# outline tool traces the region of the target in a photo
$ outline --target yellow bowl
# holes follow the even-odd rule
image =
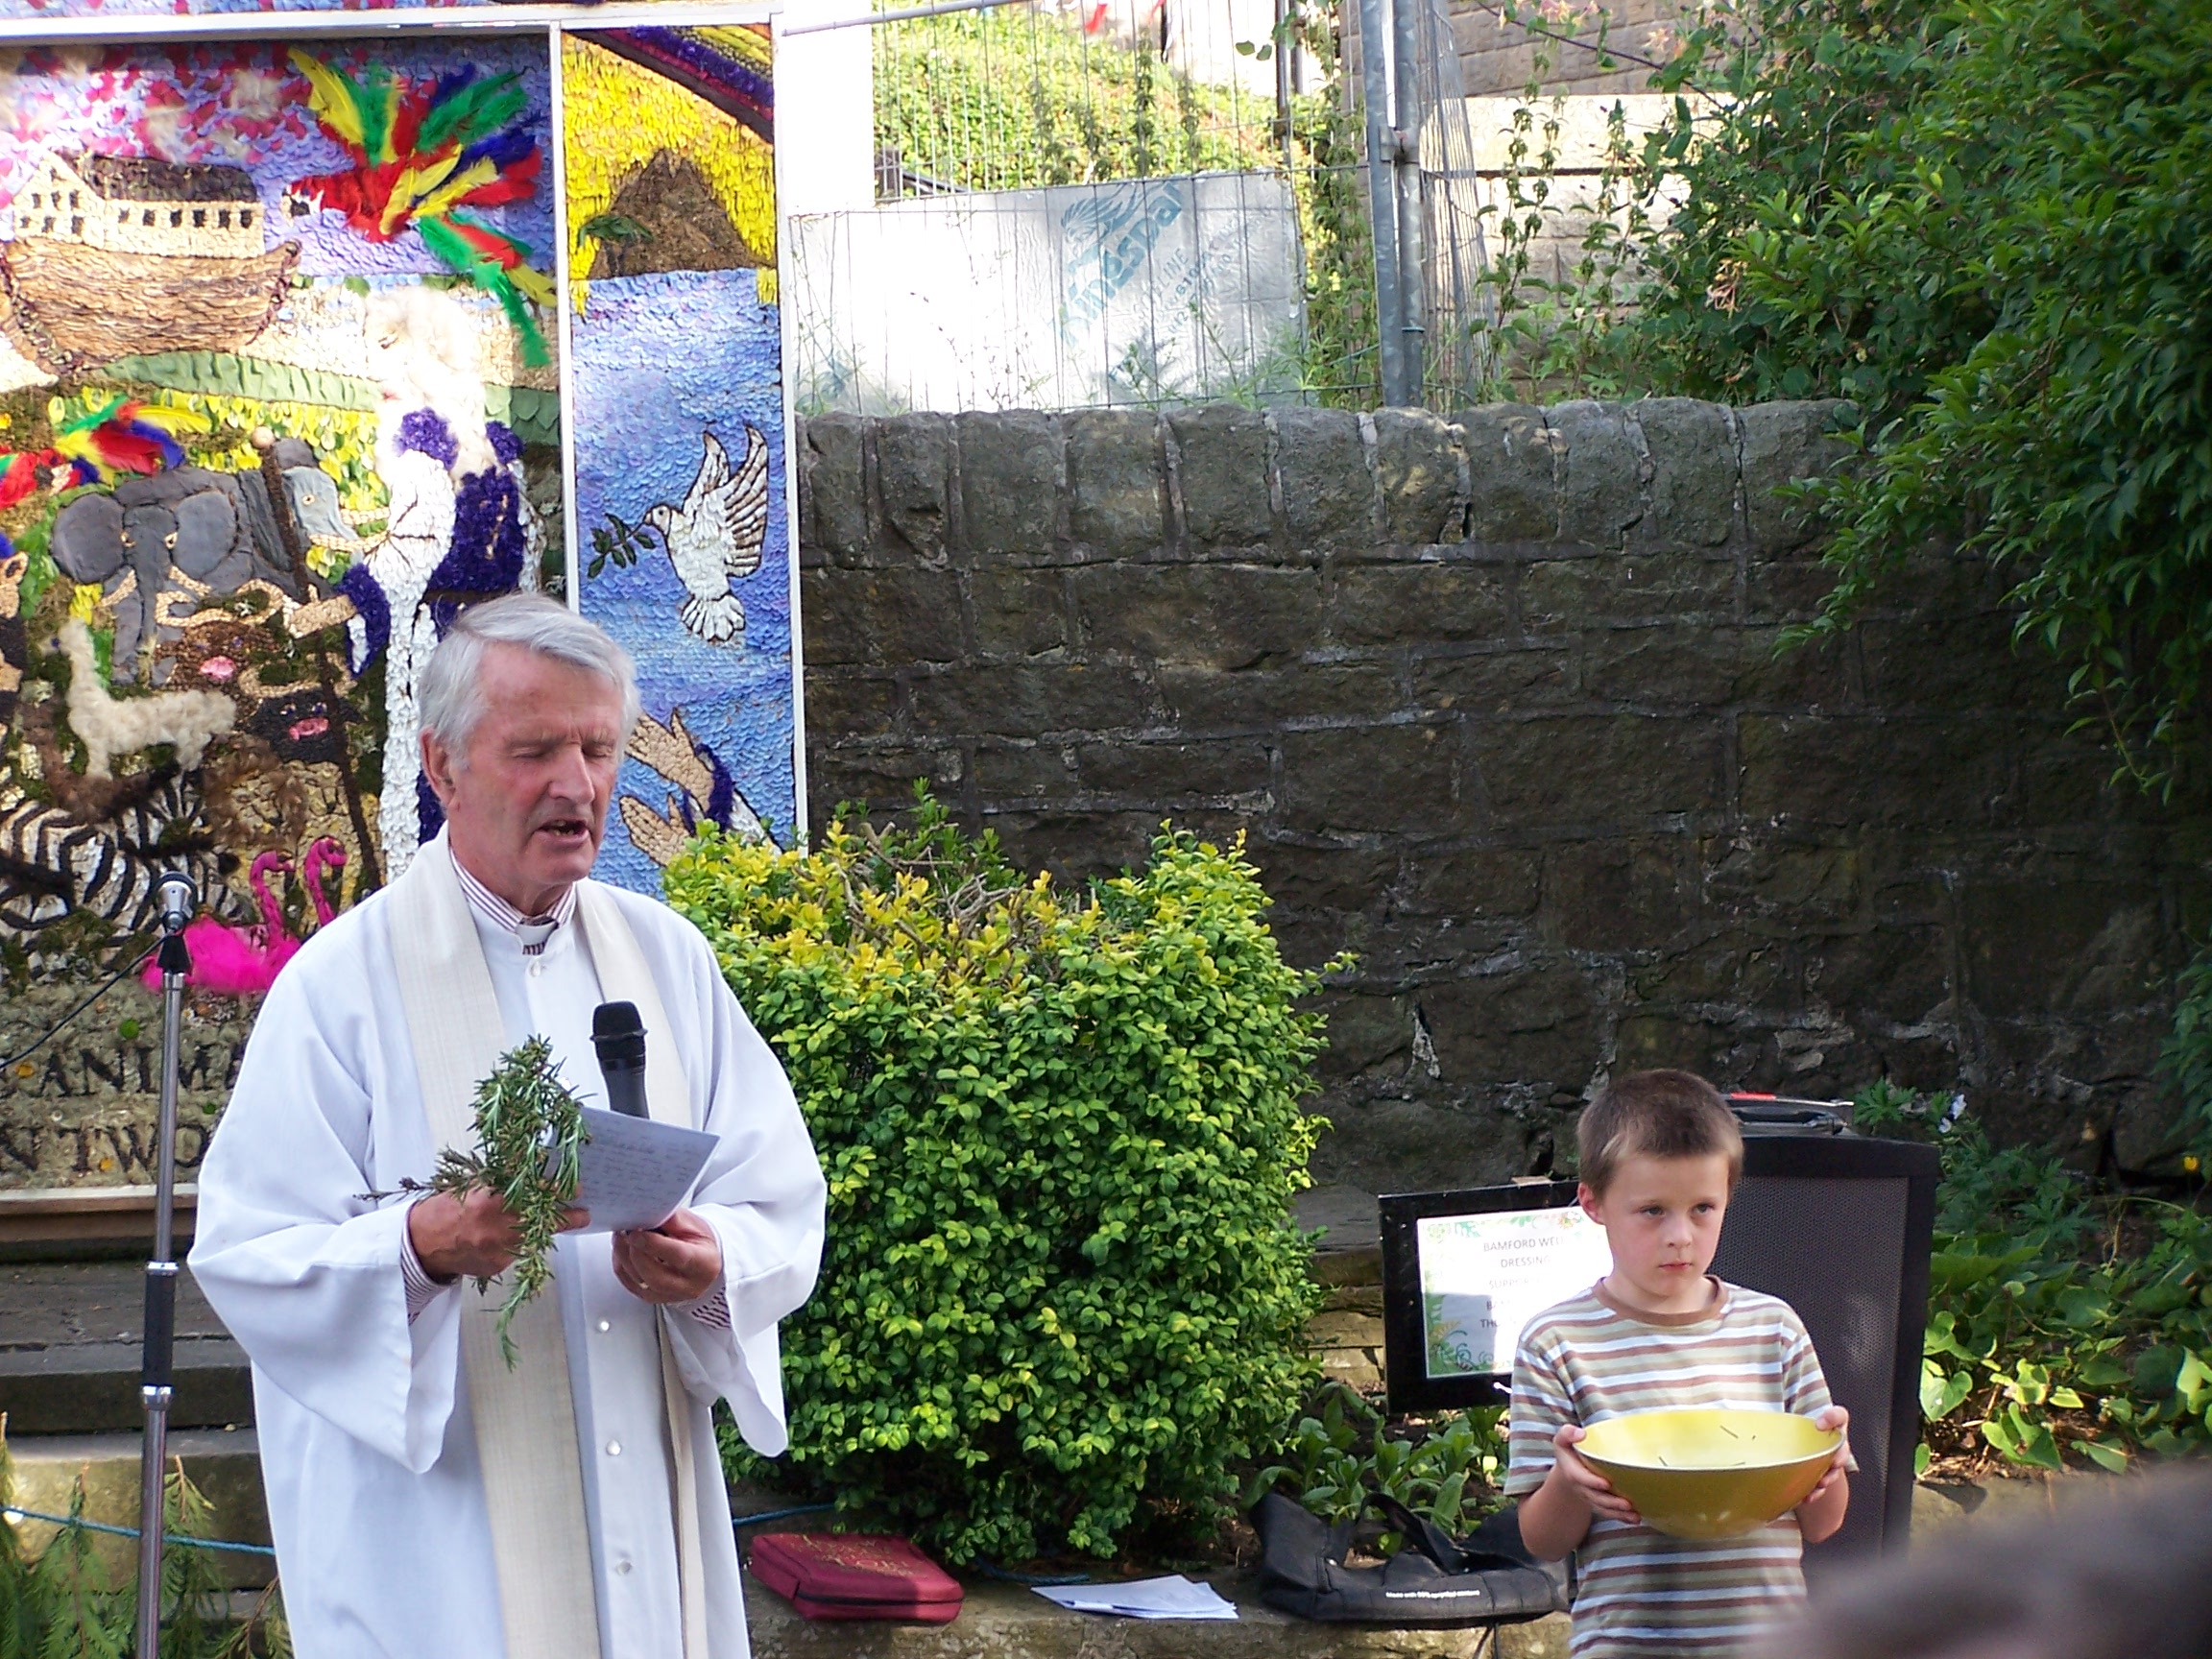
[[[1783,1412],[1669,1408],[1629,1413],[1592,1425],[1574,1450],[1634,1504],[1646,1523],[1658,1530],[1683,1539],[1707,1540],[1743,1534],[1789,1513],[1807,1498],[1832,1461],[1841,1435],[1819,1428],[1809,1417]]]

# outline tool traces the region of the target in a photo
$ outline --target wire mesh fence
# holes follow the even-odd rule
[[[872,17],[876,207],[797,219],[790,224],[795,386],[803,408],[885,413],[915,409],[1158,405],[1205,399],[1372,407],[1385,396],[1459,407],[1485,374],[1482,195],[1450,20],[1440,0],[1399,0],[1412,11],[1392,36],[1410,72],[1384,80],[1391,107],[1371,124],[1362,98],[1357,15],[1294,0],[1015,0],[943,15]],[[1380,201],[1387,244],[1407,243],[1409,278],[1379,291],[1374,204]],[[1422,365],[1411,381],[1389,382],[1383,359],[1402,346]],[[1370,132],[1389,151],[1374,170]]]

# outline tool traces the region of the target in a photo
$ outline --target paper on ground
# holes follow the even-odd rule
[[[713,1135],[598,1109],[584,1108],[583,1115],[589,1139],[581,1150],[579,1188],[575,1203],[591,1213],[585,1234],[657,1227],[684,1203],[717,1142]]]
[[[1033,1587],[1038,1594],[1070,1610],[1153,1620],[1238,1620],[1236,1606],[1222,1598],[1209,1584],[1193,1582],[1180,1575],[1119,1583]]]

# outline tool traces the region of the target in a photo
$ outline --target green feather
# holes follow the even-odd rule
[[[392,75],[384,65],[372,65],[365,76],[366,85],[356,99],[363,128],[363,149],[372,165],[381,164],[394,159],[390,148],[395,93]]]
[[[468,276],[477,287],[497,300],[522,343],[524,364],[530,367],[544,367],[552,361],[549,348],[520,294],[506,272],[497,262],[483,258],[443,220],[428,217],[416,223],[426,248],[457,274]]]
[[[449,143],[465,147],[498,132],[522,113],[528,103],[517,75],[513,73],[474,84],[456,91],[426,113],[420,128],[416,147],[419,154],[434,155]]]

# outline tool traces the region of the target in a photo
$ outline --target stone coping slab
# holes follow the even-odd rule
[[[1292,1618],[1261,1603],[1252,1575],[1229,1573],[1210,1578],[1216,1591],[1238,1605],[1238,1622],[1145,1621],[1067,1612],[1020,1585],[964,1577],[965,1602],[956,1622],[939,1626],[884,1623],[808,1621],[748,1574],[744,1585],[754,1659],[1474,1659],[1489,1650],[1491,1627],[1441,1628],[1325,1624]],[[1496,1659],[1565,1659],[1570,1622],[1556,1614],[1541,1621],[1497,1627]]]

